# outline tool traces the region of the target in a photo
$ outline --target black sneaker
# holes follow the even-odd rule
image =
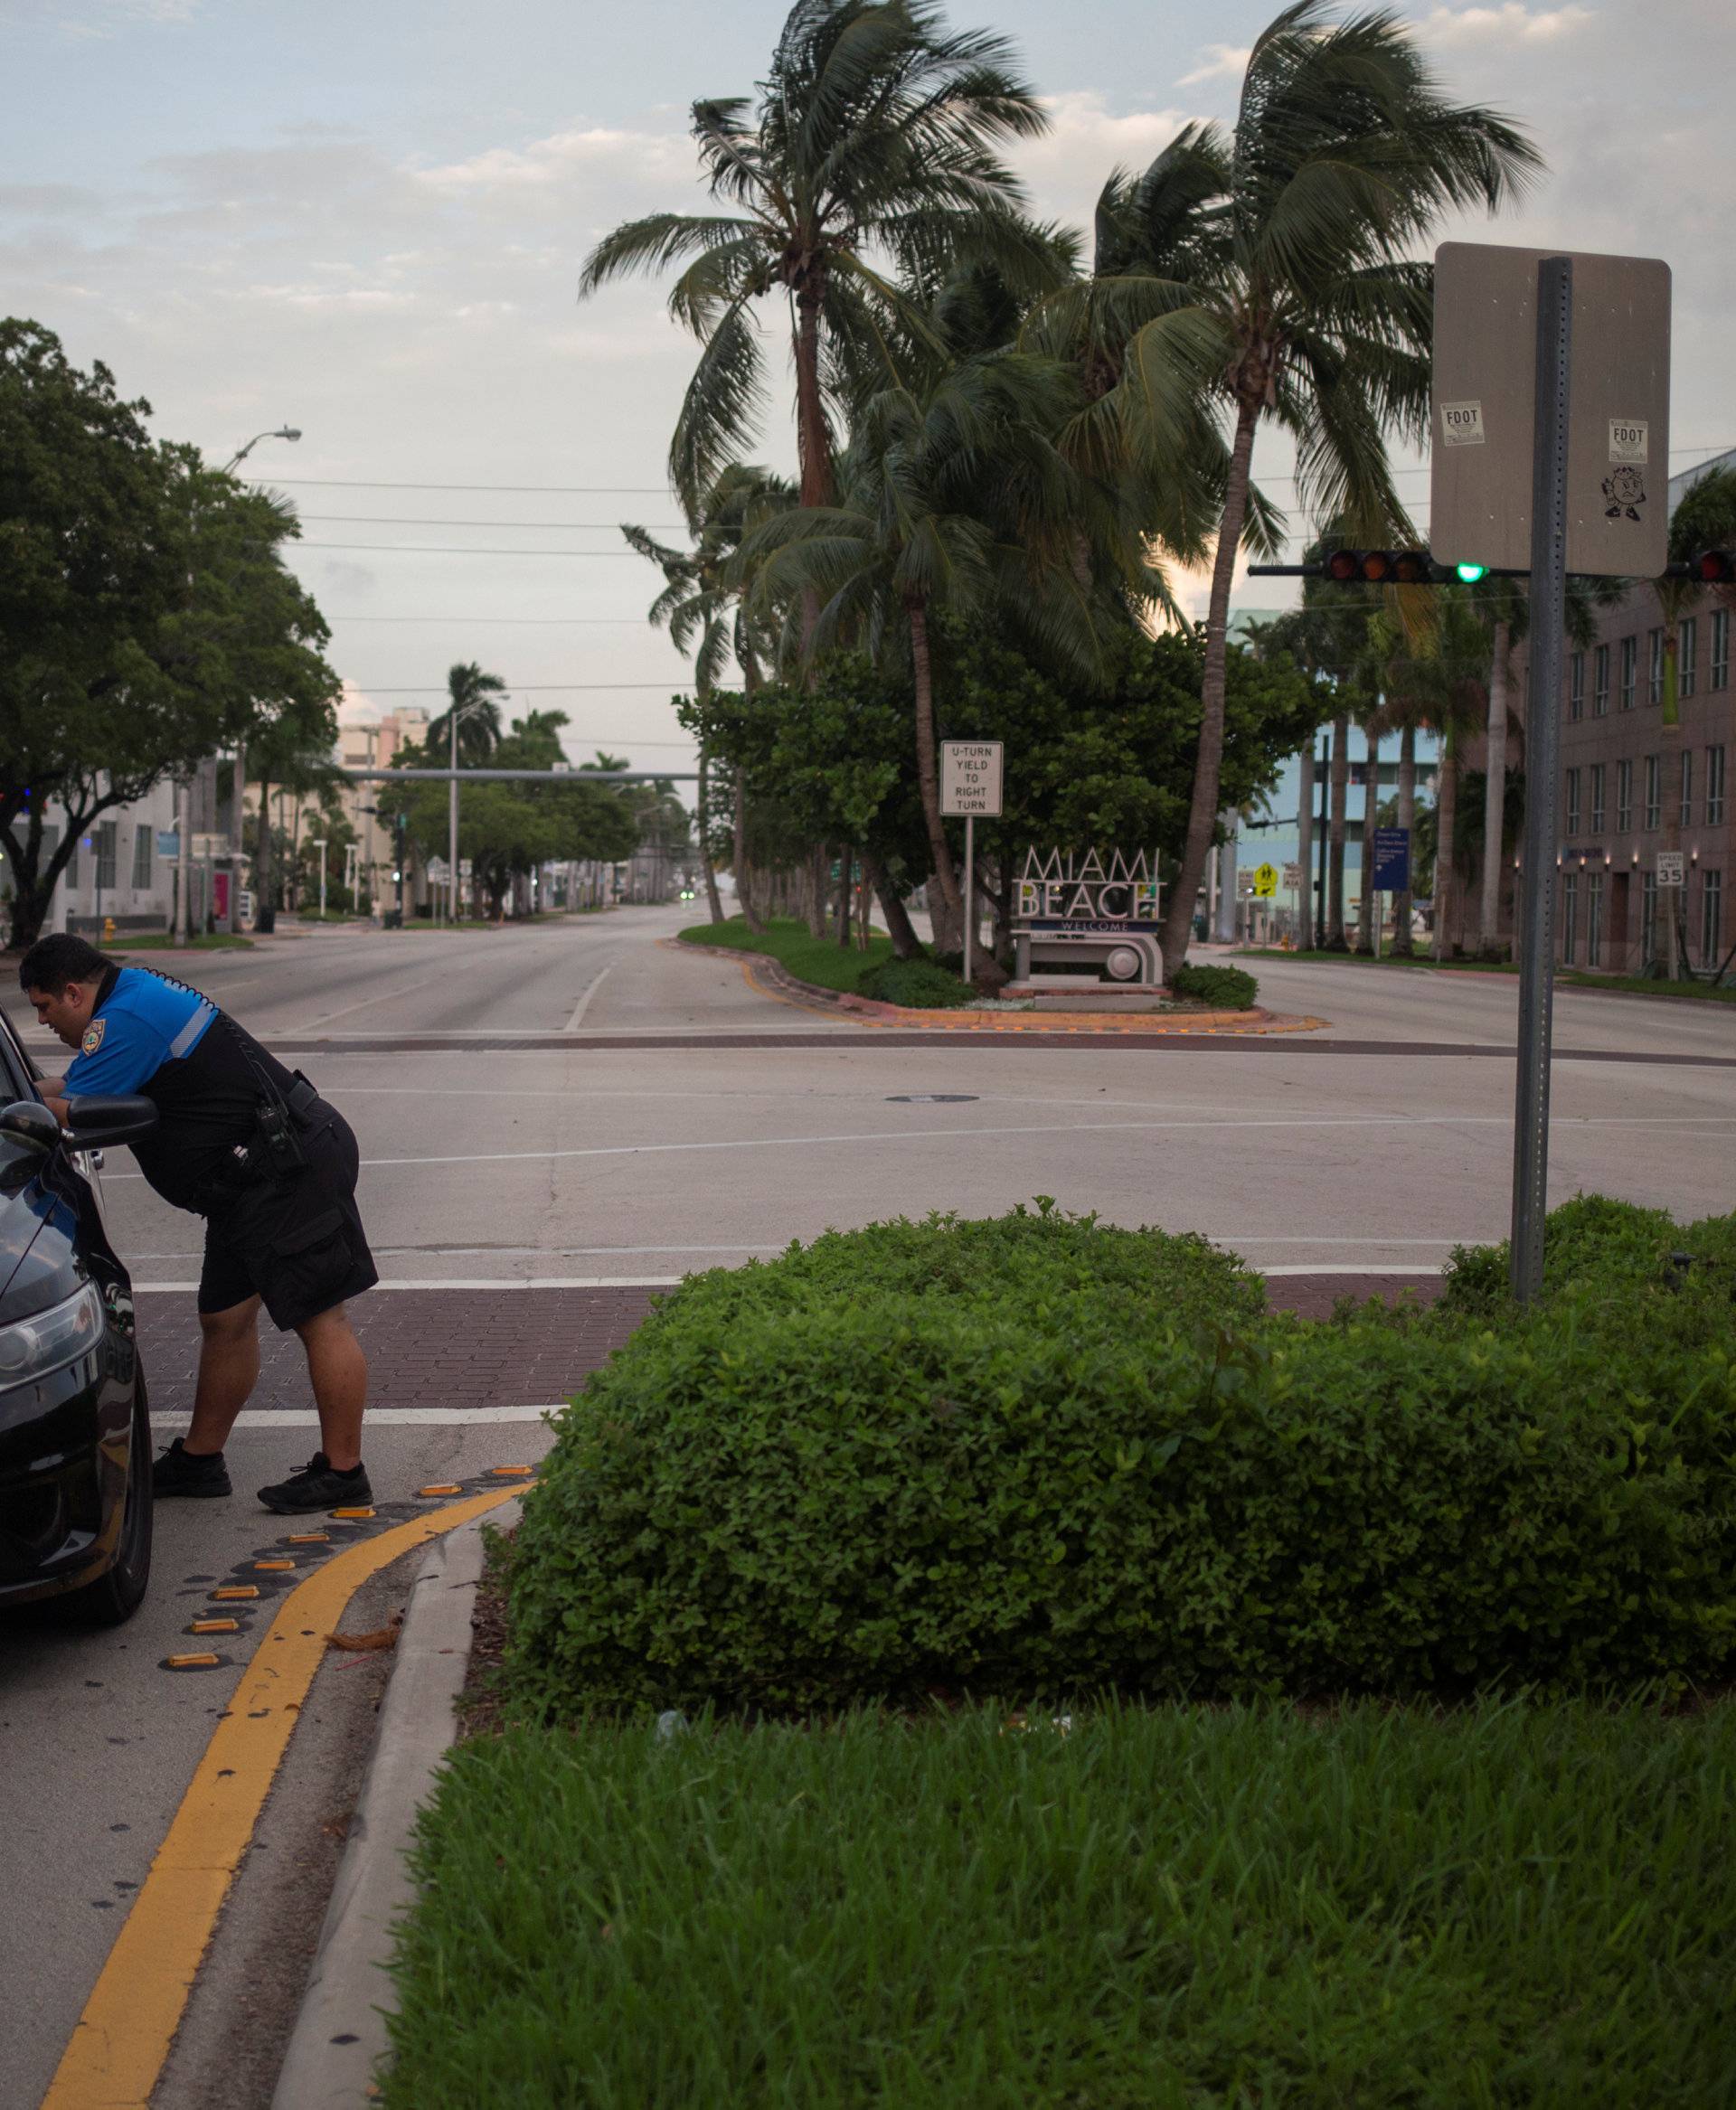
[[[268,1508],[282,1515],[372,1504],[373,1495],[365,1467],[361,1465],[347,1474],[333,1469],[323,1451],[316,1453],[307,1465],[281,1483],[259,1489],[259,1500]]]
[[[153,1463],[152,1479],[154,1498],[179,1497],[205,1498],[228,1496],[233,1492],[222,1453],[197,1455],[188,1453],[179,1436]]]

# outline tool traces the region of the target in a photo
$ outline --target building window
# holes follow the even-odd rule
[[[118,823],[109,819],[99,824],[96,835],[97,861],[96,882],[99,892],[111,891],[116,888],[118,874]]]
[[[1656,754],[1645,757],[1645,803],[1643,826],[1647,831],[1657,830],[1661,820],[1661,757]]]
[[[80,883],[80,860],[82,843],[75,837],[71,851],[64,869],[64,883],[69,890],[77,889]]]
[[[1600,763],[1590,766],[1590,828],[1594,834],[1600,834],[1605,827],[1605,807],[1606,766]]]
[[[1708,870],[1703,874],[1702,890],[1703,918],[1702,931],[1702,964],[1706,966],[1721,965],[1722,942],[1722,871]]]
[[[1601,645],[1596,647],[1594,655],[1594,676],[1592,712],[1594,717],[1602,717],[1608,714],[1610,680],[1610,657],[1609,645]]]
[[[1724,818],[1725,748],[1720,745],[1706,749],[1707,761],[1705,799],[1705,822],[1709,826],[1722,824]]]
[[[1582,720],[1584,710],[1584,692],[1585,655],[1583,651],[1576,651],[1570,657],[1569,715],[1571,721],[1577,721]]]
[[[1684,827],[1692,824],[1693,768],[1692,751],[1684,749],[1681,755],[1681,777],[1680,824]]]
[[[1577,766],[1565,771],[1565,827],[1570,838],[1579,834],[1581,815],[1580,794],[1581,770]]]
[[[1574,963],[1576,951],[1579,876],[1577,872],[1570,872],[1565,875],[1562,892],[1562,960],[1567,966]]]
[[[152,882],[154,839],[152,827],[146,823],[141,822],[137,826],[135,835],[135,849],[131,885],[136,891],[148,890]]]
[[[1600,966],[1603,912],[1604,874],[1599,871],[1588,874],[1586,965],[1591,968]]]
[[[1694,694],[1697,676],[1697,618],[1688,617],[1681,622],[1678,632],[1677,676],[1678,697],[1688,698]]]
[[[1654,705],[1661,704],[1663,689],[1664,651],[1664,632],[1661,626],[1651,629],[1648,634],[1648,702]]]
[[[1642,872],[1641,932],[1640,936],[1642,969],[1648,968],[1656,956],[1656,939],[1658,890],[1655,868]]]
[[[1729,686],[1729,657],[1730,614],[1728,609],[1715,609],[1710,616],[1709,690],[1722,691]]]
[[[1638,640],[1637,635],[1623,638],[1620,642],[1620,662],[1618,706],[1621,711],[1628,711],[1634,708],[1636,697]]]
[[[1631,759],[1622,759],[1617,764],[1617,782],[1615,826],[1618,833],[1628,832],[1632,825],[1633,782],[1633,764]]]

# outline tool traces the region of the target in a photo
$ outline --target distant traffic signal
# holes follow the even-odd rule
[[[1431,583],[1435,571],[1428,553],[1413,550],[1393,551],[1335,549],[1325,551],[1319,564],[1319,576],[1342,583],[1362,580],[1372,583]]]
[[[1487,575],[1488,566],[1475,562],[1458,562],[1453,568],[1454,575],[1460,583],[1477,584]]]
[[[1736,552],[1722,550],[1710,550],[1700,552],[1689,566],[1689,576],[1707,584],[1727,584],[1736,579]]]

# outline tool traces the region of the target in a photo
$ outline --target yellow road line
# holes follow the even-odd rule
[[[335,1625],[363,1580],[402,1554],[494,1509],[519,1491],[509,1485],[423,1515],[350,1545],[288,1593],[242,1674],[226,1715],[216,1728],[85,2007],[42,2105],[42,2110],[146,2110],[231,1879],[248,1844]]]

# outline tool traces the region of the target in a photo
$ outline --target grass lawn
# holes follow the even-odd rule
[[[1736,1916],[1730,1858],[1736,1716],[1727,1702],[1675,1719],[1644,1709],[1486,1701],[1450,1714],[1360,1704],[1312,1715],[1288,1707],[1081,1710],[1064,1737],[1044,1722],[1021,1732],[987,1710],[916,1722],[859,1713],[826,1728],[701,1729],[662,1741],[652,1728],[508,1732],[460,1747],[421,1830],[419,1899],[401,1936],[387,2104],[396,2110],[543,2110],[550,2105],[882,2105],[896,2110],[1198,2110],[1201,2105],[1422,2107],[1729,2104],[1736,2099],[1736,2024],[1729,1996]]]
[[[220,932],[195,936],[188,947],[167,933],[120,934],[106,952],[117,956],[141,950],[193,949],[205,950],[226,949],[251,949],[254,940],[239,933]]]
[[[1315,950],[1285,951],[1275,948],[1239,948],[1235,956],[1273,960],[1377,967],[1422,968],[1436,971],[1517,975],[1518,968],[1514,964],[1467,960],[1437,961],[1419,954],[1410,957],[1385,956],[1377,960],[1367,955]],[[1634,992],[1659,997],[1694,998],[1736,1003],[1736,986],[1729,984],[1716,987],[1703,982],[1667,982],[1647,977],[1606,975],[1556,966],[1555,983],[1582,988]]]
[[[798,978],[835,991],[855,993],[861,975],[893,957],[891,937],[872,931],[868,951],[842,948],[830,939],[814,939],[804,921],[794,918],[772,918],[764,933],[750,932],[743,918],[732,918],[721,924],[702,923],[681,931],[680,937],[689,943],[756,951],[769,955]]]

